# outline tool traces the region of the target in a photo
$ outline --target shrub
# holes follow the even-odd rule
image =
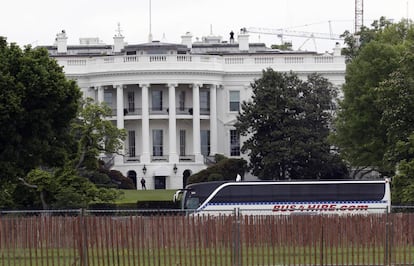
[[[223,176],[221,174],[217,173],[213,173],[208,176],[208,181],[218,181],[223,180]]]
[[[92,182],[97,185],[107,185],[111,184],[111,180],[109,176],[105,173],[94,171],[86,171],[79,174],[86,177]]]
[[[235,180],[238,173],[243,177],[245,172],[247,168],[247,162],[243,159],[222,159],[215,164],[189,177],[187,184],[203,182],[211,181],[216,180],[216,181],[227,180]]]
[[[111,181],[118,186],[119,189],[136,189],[134,184],[132,180],[131,179],[124,176],[120,171],[114,170],[108,170],[101,168],[100,167],[99,172],[108,175]]]
[[[223,160],[227,159],[227,157],[221,154],[215,154],[214,157],[216,162],[219,162]]]

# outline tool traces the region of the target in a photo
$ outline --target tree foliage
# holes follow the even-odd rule
[[[334,99],[336,95],[336,91],[330,82],[324,78],[315,74],[309,76],[306,81],[302,81],[295,73],[279,73],[267,68],[263,73],[262,77],[252,84],[253,93],[252,101],[243,103],[241,113],[235,126],[239,133],[247,138],[242,147],[242,152],[248,152],[252,174],[262,179],[291,179],[342,178],[346,172],[346,168],[336,156],[330,152],[330,146],[327,141],[331,113],[334,109]]]
[[[23,50],[13,43],[9,45],[4,38],[0,37],[0,125],[0,170],[0,182],[16,182],[18,177],[23,177],[32,169],[40,165],[51,166],[62,166],[65,160],[67,148],[71,143],[69,125],[71,120],[76,117],[78,108],[78,101],[81,95],[80,91],[75,82],[66,79],[60,66],[53,59],[49,58],[48,53],[45,49],[34,49],[27,47]]]
[[[34,188],[39,197],[35,197],[31,207],[38,207],[41,202],[42,209],[48,209],[52,208],[56,209],[77,208],[84,208],[92,203],[111,202],[119,196],[119,191],[107,189],[97,187],[86,178],[79,176],[77,172],[72,169],[65,168],[52,172],[36,168],[26,176],[25,182],[29,183],[32,188]]]
[[[284,42],[281,44],[275,44],[271,45],[271,49],[276,49],[284,51],[291,51],[293,50],[292,45],[292,43],[290,42]]]
[[[405,21],[394,24],[381,17],[380,21],[373,22],[372,28],[361,31],[361,45],[355,53],[353,58],[347,66],[346,77],[346,82],[343,87],[344,97],[340,103],[340,107],[335,124],[335,132],[332,136],[333,142],[338,146],[343,157],[358,170],[368,166],[384,175],[390,175],[394,173],[396,163],[402,158],[397,158],[395,152],[396,143],[411,134],[412,120],[409,115],[413,110],[411,86],[413,72],[409,70],[412,66],[412,51],[414,28]]]
[[[393,204],[408,203],[412,204],[414,200],[414,181],[413,177],[414,165],[414,120],[412,114],[414,110],[414,29],[413,24],[405,20],[397,23],[392,23],[383,18],[378,21],[374,22],[370,28],[360,33],[364,38],[347,67],[346,80],[344,87],[344,100],[339,104],[341,108],[335,123],[336,131],[332,138],[346,160],[358,169],[368,166],[378,170],[382,175],[391,176],[395,175],[392,182],[392,198]]]
[[[110,112],[107,107],[94,104],[89,100],[81,102],[81,92],[74,81],[66,79],[61,67],[50,57],[45,49],[21,48],[14,44],[7,44],[6,40],[0,37],[0,122],[2,126],[0,130],[0,195],[0,208],[59,208],[84,207],[93,202],[112,201],[118,196],[117,192],[102,187],[98,188],[83,174],[85,170],[98,171],[98,158],[101,153],[110,153],[119,151],[125,138],[125,132],[116,128],[114,124],[105,118]]]
[[[126,133],[125,129],[118,129],[114,123],[106,118],[111,116],[111,110],[105,103],[99,104],[94,103],[92,99],[88,98],[82,102],[79,114],[72,124],[73,134],[78,143],[77,154],[75,161],[75,168],[78,169],[82,167],[89,169],[98,169],[98,161],[97,159],[101,153],[109,155],[118,153],[123,147],[123,142],[126,137]]]
[[[389,20],[382,16],[379,20],[375,20],[371,25],[371,27],[362,26],[359,32],[353,34],[347,30],[341,35],[344,39],[346,47],[342,49],[342,54],[346,57],[346,61],[349,62],[353,59],[358,56],[360,50],[366,45],[372,41],[378,39],[378,32],[385,32],[391,28],[389,27],[393,24]],[[404,34],[404,30],[399,32],[394,32],[394,36],[397,40],[401,34]],[[388,40],[392,36],[388,34]]]

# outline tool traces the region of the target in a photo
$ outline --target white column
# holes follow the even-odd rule
[[[149,95],[148,90],[150,85],[148,84],[139,84],[142,89],[142,105],[141,103],[142,109],[142,151],[141,160],[140,158],[141,163],[150,163],[150,145],[149,124]]]
[[[116,85],[114,86],[117,90],[117,108],[116,106],[117,114],[117,126],[119,129],[123,129],[124,127],[124,101],[123,90],[123,86],[121,85]]]
[[[172,163],[177,163],[179,160],[177,152],[176,139],[176,104],[175,89],[177,86],[177,84],[168,84],[169,92],[169,162]]]
[[[119,84],[113,86],[117,91],[117,104],[116,108],[117,112],[116,111],[117,117],[117,128],[122,129],[124,128],[124,115],[123,111],[124,107],[123,98],[123,86]],[[120,153],[115,155],[115,165],[119,165],[124,163],[124,159],[122,155],[120,155],[120,154],[124,154],[125,147],[125,143],[123,143],[121,150],[117,152]]]
[[[201,155],[200,126],[200,116],[199,89],[201,85],[202,84],[196,83],[192,84],[193,90],[193,152],[195,156],[195,162],[199,162],[197,163],[203,162],[203,156]]]
[[[210,86],[210,155],[213,156],[218,153],[217,145],[218,141],[217,136],[218,138],[217,125],[217,96],[216,98],[217,92],[217,86],[218,85],[214,84]]]
[[[103,103],[104,101],[104,87],[102,86],[97,86],[98,94],[98,100],[97,98],[98,103]]]

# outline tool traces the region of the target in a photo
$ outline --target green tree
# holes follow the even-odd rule
[[[394,204],[414,204],[414,119],[412,115],[414,110],[414,46],[411,45],[403,56],[399,66],[385,81],[381,82],[379,86],[376,90],[378,96],[376,104],[381,107],[382,111],[381,119],[379,123],[385,130],[387,143],[388,145],[383,159],[388,169],[396,169],[396,174],[393,179],[392,186],[392,199]]]
[[[252,174],[262,179],[285,179],[290,178],[295,179],[342,178],[344,168],[342,163],[330,150],[330,146],[327,139],[331,114],[334,109],[333,101],[336,95],[336,91],[330,82],[324,78],[314,74],[309,76],[307,81],[302,81],[295,73],[279,73],[267,68],[263,73],[261,78],[255,81],[252,85],[253,92],[252,101],[243,103],[241,113],[235,126],[239,133],[247,138],[242,147],[242,152],[248,152]]]
[[[23,50],[15,44],[8,44],[4,38],[0,37],[0,125],[0,170],[0,182],[17,182],[18,177],[23,177],[31,170],[40,165],[49,166],[62,166],[66,159],[67,149],[71,142],[69,131],[70,121],[77,116],[78,104],[81,94],[79,89],[74,82],[66,79],[60,66],[48,56],[47,49],[33,49],[29,46]]]
[[[112,189],[111,183],[106,181],[111,180],[109,176],[110,170],[105,174],[99,168],[99,156],[102,152],[110,154],[118,151],[122,146],[122,141],[125,137],[124,130],[117,129],[111,121],[106,119],[110,114],[111,110],[104,104],[96,104],[90,99],[81,102],[77,119],[73,119],[71,124],[73,143],[77,143],[73,150],[68,150],[68,155],[64,167],[44,168],[48,170],[33,169],[25,178],[18,178],[22,183],[18,185],[19,191],[15,192],[17,206],[48,209],[51,208],[71,208],[86,207],[92,203],[111,202],[119,196],[119,193]],[[101,173],[108,179],[102,176],[95,180],[95,177]],[[91,181],[99,181],[99,187]],[[118,173],[117,179],[123,180]],[[114,182],[119,182],[119,180],[114,180]],[[133,187],[132,183],[129,187]]]
[[[346,82],[343,87],[344,97],[341,102],[335,123],[335,132],[332,136],[333,143],[339,147],[341,155],[356,169],[355,173],[366,169],[377,170],[384,175],[392,175],[395,168],[395,163],[390,162],[390,156],[397,140],[396,136],[408,135],[401,132],[402,128],[392,123],[395,119],[396,111],[402,109],[391,110],[401,103],[395,95],[399,93],[396,84],[402,84],[401,76],[397,73],[404,62],[404,55],[411,53],[409,49],[413,39],[413,27],[405,22],[393,24],[383,18],[379,22],[375,22],[370,30],[366,30],[362,44],[352,60],[347,66],[346,77]],[[386,88],[391,87],[396,88],[391,91]],[[411,112],[409,108],[404,111]],[[411,100],[407,98],[405,102]]]
[[[29,172],[26,178],[21,181],[28,187],[32,189],[31,193],[34,193],[39,196],[34,196],[30,205],[26,205],[25,207],[48,209],[52,208],[56,209],[69,208],[86,208],[90,203],[112,202],[120,195],[120,192],[112,189],[98,188],[86,178],[79,176],[75,170],[64,168],[53,171],[44,170],[37,168]]]
[[[114,123],[106,118],[111,117],[111,110],[105,103],[101,104],[94,103],[92,99],[88,98],[82,102],[79,114],[72,124],[72,131],[74,136],[78,143],[77,152],[75,159],[75,169],[85,168],[94,170],[98,169],[98,158],[101,153],[105,154],[108,156],[113,156],[113,154],[117,154],[123,147],[123,142],[126,137],[126,133],[125,129],[118,129]]]
[[[75,82],[66,79],[61,67],[49,56],[47,50],[27,47],[23,50],[14,44],[8,45],[4,38],[0,38],[0,124],[0,166],[2,170],[0,174],[0,206],[8,208],[19,207],[53,208],[60,207],[83,207],[92,202],[111,201],[118,195],[115,191],[103,188],[98,188],[82,174],[87,170],[98,171],[98,156],[103,153],[118,152],[122,147],[122,142],[125,138],[125,132],[116,128],[114,124],[105,118],[111,113],[108,107],[94,104],[89,100],[81,102],[81,93]]]
[[[414,204],[414,160],[407,161],[403,159],[399,164],[397,174],[393,177],[391,185],[392,187],[392,202],[394,205],[399,204]]]
[[[290,42],[283,42],[283,44],[275,44],[271,45],[271,49],[276,49],[284,51],[290,51],[294,50],[292,48],[292,43]]]
[[[388,29],[392,23],[384,17],[382,17],[378,20],[376,20],[371,24],[371,28],[364,26],[362,26],[359,32],[353,34],[347,30],[340,36],[343,38],[346,45],[342,50],[342,54],[346,57],[346,61],[349,62],[356,57],[361,49],[362,48],[373,40],[377,39],[379,32],[384,32],[384,30]],[[399,37],[399,34],[395,35]]]

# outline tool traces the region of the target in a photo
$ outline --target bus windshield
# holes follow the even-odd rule
[[[217,182],[199,183],[191,184],[187,186],[185,190],[179,190],[182,192],[181,203],[181,208],[186,209],[197,209],[210,195],[216,188],[225,183],[224,181],[215,181]]]
[[[192,197],[188,198],[187,198],[185,202],[185,209],[197,209],[199,206],[200,205],[199,198],[195,197],[196,198],[190,198]]]
[[[193,191],[191,191],[184,189],[176,191],[173,198],[173,202],[178,203],[181,209],[197,209],[200,205],[200,200]]]

